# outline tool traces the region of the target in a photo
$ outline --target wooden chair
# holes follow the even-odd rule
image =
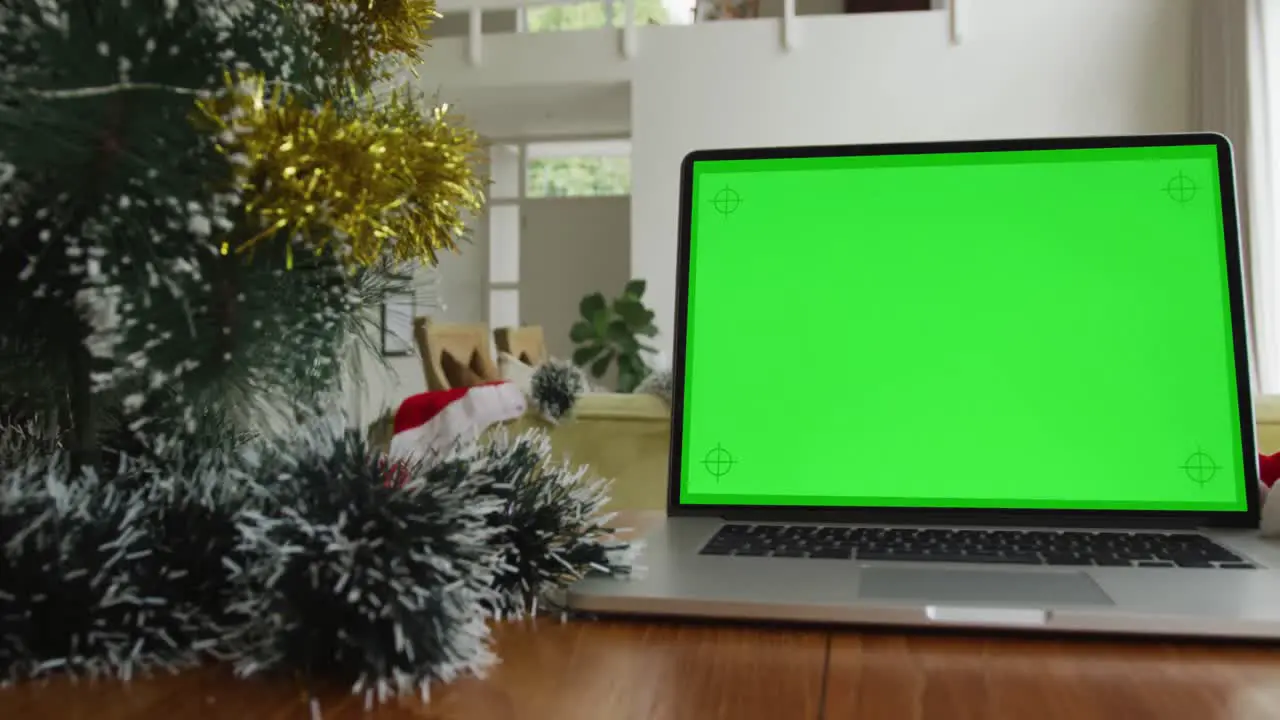
[[[518,359],[523,363],[530,366],[538,366],[547,360],[547,353],[544,332],[541,326],[527,326],[518,328],[512,327],[499,328],[494,330],[494,341],[498,352],[508,354]]]
[[[460,367],[475,378],[470,384],[500,380],[500,374],[491,356],[489,345],[489,330],[485,324],[444,324],[434,323],[424,316],[414,319],[414,335],[422,359],[427,389],[432,390],[452,389],[456,386],[446,371],[447,366]]]

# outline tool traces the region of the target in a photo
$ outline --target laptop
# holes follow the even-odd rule
[[[1280,550],[1258,538],[1259,502],[1245,299],[1231,146],[1214,133],[1175,135],[696,151],[682,162],[668,502],[664,520],[647,534],[643,573],[633,578],[592,577],[569,588],[571,607],[600,614],[1065,632],[1280,639]]]

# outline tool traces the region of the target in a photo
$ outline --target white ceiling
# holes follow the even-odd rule
[[[608,85],[580,85],[462,88],[455,91],[443,87],[441,97],[452,104],[455,110],[466,118],[469,125],[487,137],[499,139],[516,139],[592,135],[630,135],[630,87],[626,84]]]

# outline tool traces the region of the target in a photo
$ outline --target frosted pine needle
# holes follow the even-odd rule
[[[537,613],[540,607],[555,606],[551,594],[593,573],[624,575],[632,572],[640,546],[616,540],[616,530],[608,525],[613,517],[603,510],[609,501],[609,481],[588,477],[589,467],[575,467],[551,457],[550,440],[544,431],[530,430],[513,438],[501,432],[482,451],[484,471],[493,484],[493,492],[503,499],[502,511],[490,521],[501,530],[500,539],[502,555],[496,581],[497,598],[492,610],[497,617],[510,618]]]
[[[260,620],[251,634],[256,639],[236,662],[242,676],[276,669],[350,683],[353,693],[379,701],[420,693],[424,684],[482,672],[493,661],[483,607],[492,602],[496,531],[489,523],[500,503],[488,493],[488,479],[476,471],[483,465],[468,451],[399,469],[403,484],[388,483],[383,459],[338,421],[320,420],[294,438],[278,443],[277,452],[263,461],[256,482],[274,489],[274,510],[241,513],[238,523],[245,564],[238,578],[241,611]]]

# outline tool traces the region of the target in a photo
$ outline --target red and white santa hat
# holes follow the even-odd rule
[[[1261,532],[1264,537],[1273,538],[1280,538],[1280,453],[1265,455],[1259,455],[1260,498],[1262,503],[1261,520]]]
[[[390,457],[398,459],[410,459],[444,453],[476,440],[486,429],[495,424],[521,417],[527,410],[527,400],[519,388],[511,382],[493,382],[470,387],[426,392],[409,397],[400,405],[394,420],[394,431],[389,450]]]

